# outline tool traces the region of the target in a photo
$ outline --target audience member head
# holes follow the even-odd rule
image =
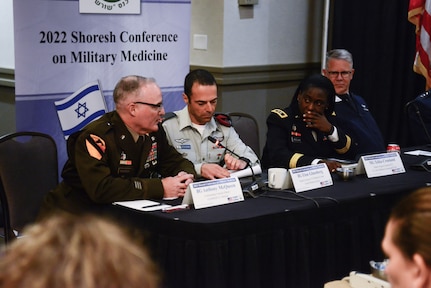
[[[160,89],[153,78],[146,78],[141,76],[132,75],[121,78],[120,80],[114,88],[113,97],[116,107],[118,113],[126,125],[138,134],[142,135],[148,133],[154,132],[158,130],[158,124],[161,123],[163,115],[165,114],[162,101],[162,94]]]
[[[215,79],[211,73],[203,69],[192,70],[185,78],[183,98],[187,105],[189,114],[192,122],[196,124],[203,125],[211,120],[215,111],[217,103],[217,85]]]
[[[326,56],[326,69],[323,69],[323,74],[330,79],[334,86],[337,95],[345,94],[349,92],[350,83],[353,78],[354,71],[353,64],[353,60],[352,56],[350,52],[344,49],[335,49],[328,52]]]
[[[24,232],[25,236],[16,240],[6,248],[0,259],[0,286],[12,288],[46,288],[96,288],[108,287],[123,288],[144,287],[153,288],[158,287],[159,283],[158,271],[143,246],[126,231],[116,224],[107,220],[93,216],[75,216],[58,214],[28,227]]]
[[[314,111],[323,114],[327,116],[331,115],[334,109],[335,97],[335,91],[333,86],[331,82],[325,77],[319,74],[314,74],[304,79],[299,85],[296,91],[292,100],[292,105],[298,105],[299,109],[302,114],[306,113],[308,111]]]
[[[394,207],[389,217],[382,243],[382,248],[389,260],[386,269],[386,273],[393,288],[400,287],[431,287],[431,188],[421,188],[407,196]]]

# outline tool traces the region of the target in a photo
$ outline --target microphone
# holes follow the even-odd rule
[[[208,140],[215,144],[217,146],[224,149],[230,153],[235,156],[239,159],[242,160],[247,163],[247,166],[250,166],[250,160],[247,158],[240,156],[220,143],[220,141],[211,136],[208,136]]]
[[[246,162],[246,166],[250,168],[252,173],[252,177],[253,181],[256,181],[256,178],[253,169],[251,165],[251,161],[247,158],[239,155],[226,147],[220,143],[220,141],[211,136],[208,136],[208,140],[215,144],[217,146],[224,149],[230,153],[235,156],[239,159],[245,162]]]
[[[253,198],[257,198],[259,194],[256,194],[260,188],[265,186],[261,181],[257,181],[254,171],[251,165],[251,161],[248,158],[240,156],[220,143],[220,141],[211,136],[208,136],[208,140],[210,141],[219,147],[224,149],[241,160],[243,160],[250,169],[252,174],[252,183],[246,187],[243,191],[244,194],[249,195]]]
[[[220,141],[211,136],[208,136],[208,140],[215,144],[217,146],[224,149],[241,160],[243,160],[250,169],[252,174],[252,183],[242,190],[245,195],[248,195],[253,198],[257,198],[258,197],[257,190],[261,191],[260,190],[260,188],[264,186],[260,181],[257,181],[254,171],[251,165],[251,161],[248,158],[240,156],[220,143]]]
[[[415,102],[420,99],[425,98],[431,95],[431,90],[428,90],[424,92],[419,95],[414,99],[408,102],[405,106],[406,109],[412,104]]]
[[[425,123],[421,114],[421,112],[417,102],[419,100],[426,98],[431,95],[431,90],[428,90],[419,95],[414,99],[408,102],[405,106],[405,110],[408,112],[410,111],[409,109],[412,104],[415,109],[414,113],[415,112],[425,132],[425,134],[430,144],[431,142],[431,136],[428,131],[428,129]]]

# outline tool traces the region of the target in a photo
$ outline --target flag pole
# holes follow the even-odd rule
[[[330,0],[325,0],[324,5],[324,11],[322,37],[322,47],[321,62],[322,64],[321,69],[323,70],[326,66],[326,56],[327,50],[328,34],[329,16]]]

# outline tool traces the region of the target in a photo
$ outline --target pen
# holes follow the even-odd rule
[[[168,207],[162,209],[162,212],[170,213],[176,211],[189,209],[189,205],[187,204],[183,204],[179,205]]]

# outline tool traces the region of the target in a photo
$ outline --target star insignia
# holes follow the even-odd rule
[[[90,110],[86,107],[86,103],[85,101],[82,105],[82,103],[78,103],[78,108],[74,110],[77,114],[77,116],[78,118],[83,117],[85,118],[87,116],[84,114]]]

